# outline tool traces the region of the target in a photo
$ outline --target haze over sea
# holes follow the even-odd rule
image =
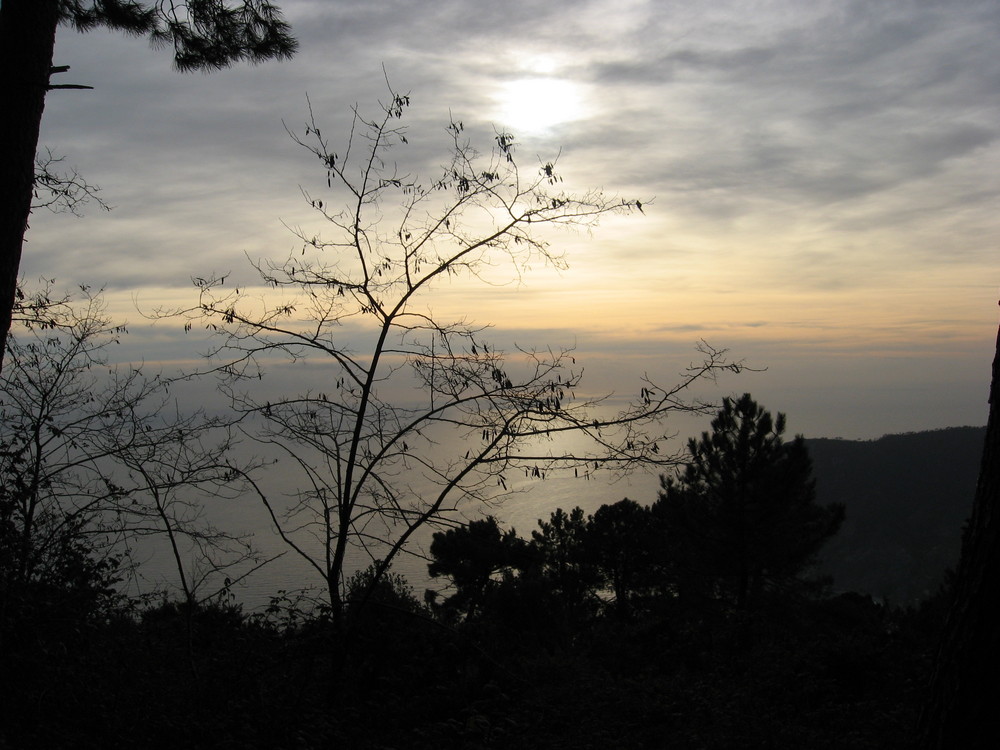
[[[837,558],[836,566],[871,584],[873,596],[887,595],[897,604],[935,591],[946,568],[955,564],[962,521],[970,510],[981,442],[981,428],[905,435],[891,441],[892,464],[881,468],[882,476],[871,476],[884,452],[858,453],[869,441],[833,441],[840,448],[825,447],[820,465],[836,476],[817,473],[821,501],[848,502],[848,528],[831,544],[848,557]],[[659,483],[656,473],[638,473],[614,482],[606,476],[590,479],[564,474],[549,474],[544,480],[524,477],[510,481],[512,493],[495,507],[468,507],[450,518],[466,521],[488,513],[496,517],[504,529],[513,528],[524,538],[557,508],[581,507],[587,513],[627,497],[647,506],[655,500]],[[233,588],[233,598],[249,610],[262,608],[278,593],[312,589],[308,594],[321,599],[319,576],[279,540],[263,507],[252,497],[216,509],[212,516],[222,527],[254,533],[254,543],[267,557],[286,553]],[[909,504],[894,488],[906,486],[908,469],[916,460],[929,472],[922,481],[938,489],[933,502],[925,497],[919,500],[918,517],[935,519],[922,535],[912,528],[901,536],[898,525],[872,521]],[[433,529],[424,529],[392,568],[405,577],[420,598],[426,588],[442,589],[446,582],[428,577],[426,554]],[[162,549],[142,568],[148,579],[142,586],[170,584],[175,575],[169,557]],[[372,558],[359,549],[351,551],[346,568],[351,572],[366,567]],[[880,559],[898,570],[857,569],[864,559]],[[863,465],[844,464],[837,457],[846,452],[863,458]],[[709,419],[690,416],[681,421],[706,427]],[[907,446],[919,452],[933,450],[933,455],[909,457]],[[319,550],[319,545],[306,546],[311,553]],[[889,586],[892,592],[879,592],[882,586]],[[958,463],[966,467],[956,475]],[[924,539],[924,546],[914,540]]]

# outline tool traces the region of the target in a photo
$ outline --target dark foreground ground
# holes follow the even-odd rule
[[[216,607],[192,611],[171,602],[137,613],[122,610],[97,621],[77,622],[67,613],[24,610],[3,632],[0,748],[603,748],[906,748],[912,743],[944,609],[940,597],[905,611],[885,608],[851,594],[818,601],[776,602],[751,613],[673,611],[655,607],[625,622],[610,615],[578,622],[515,608],[502,617],[446,627],[415,607],[406,612],[390,607],[369,607],[345,647],[325,619],[275,612],[269,617],[246,617],[236,608]]]

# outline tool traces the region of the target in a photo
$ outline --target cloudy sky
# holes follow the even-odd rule
[[[299,189],[322,191],[326,174],[284,131],[305,123],[307,94],[326,136],[347,132],[351,104],[372,112],[385,94],[384,67],[395,89],[411,93],[408,164],[432,176],[446,156],[449,112],[488,148],[493,124],[514,130],[525,165],[557,154],[569,190],[595,188],[648,202],[646,215],[608,219],[592,233],[554,235],[568,252],[569,271],[538,269],[519,285],[483,290],[457,284],[439,290],[439,307],[496,326],[498,334],[526,345],[573,345],[597,386],[631,392],[643,371],[673,377],[701,338],[765,370],[722,382],[718,394],[749,391],[768,407],[788,413],[790,430],[812,436],[877,437],[885,433],[984,422],[1000,290],[1000,3],[978,2],[591,0],[537,2],[287,0],[280,3],[301,44],[295,60],[204,75],[172,72],[169,55],[134,37],[60,29],[55,63],[73,66],[58,82],[93,85],[94,91],[54,91],[48,96],[41,143],[67,158],[115,208],[109,215],[91,207],[83,218],[39,212],[31,219],[23,275],[106,287],[113,312],[132,321],[131,351],[154,363],[190,359],[192,343],[168,323],[148,327],[136,309],[194,301],[189,278],[224,271],[245,279],[249,257],[284,256],[297,242],[286,228],[315,220]]]

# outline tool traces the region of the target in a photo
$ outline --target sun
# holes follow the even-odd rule
[[[578,85],[568,80],[552,77],[536,77],[511,80],[503,84],[497,95],[497,124],[512,131],[515,135],[524,134],[541,134],[561,124],[582,118],[584,110],[582,91]]]

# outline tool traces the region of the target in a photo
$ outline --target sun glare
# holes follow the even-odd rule
[[[528,133],[541,133],[563,123],[579,119],[582,115],[584,107],[579,86],[567,80],[549,77],[533,77],[511,81],[504,84],[497,96],[498,103],[497,124],[514,131],[514,135]]]

